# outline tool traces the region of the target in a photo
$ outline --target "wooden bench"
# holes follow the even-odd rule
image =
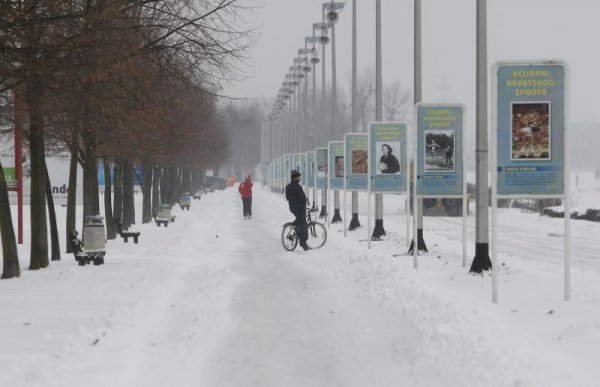
[[[78,237],[78,231],[74,231],[69,234],[70,240],[71,245],[75,259],[78,263],[79,266],[84,266],[85,264],[92,263],[95,265],[99,265],[104,264],[105,251],[84,251],[83,245],[81,241]]]
[[[115,225],[117,230],[119,234],[124,240],[125,243],[128,243],[128,238],[133,238],[135,244],[138,244],[138,240],[139,236],[142,233],[138,232],[134,232],[124,231],[122,226],[122,222],[120,218],[116,218],[115,221]]]

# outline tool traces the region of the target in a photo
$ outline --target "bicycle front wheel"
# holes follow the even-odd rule
[[[293,251],[296,247],[298,243],[298,239],[296,233],[296,229],[293,223],[288,223],[283,226],[281,237],[281,241],[282,245],[286,251]]]
[[[307,242],[308,246],[312,249],[316,249],[321,247],[325,244],[327,237],[327,232],[325,228],[322,224],[317,222],[313,222],[308,224],[308,238]]]

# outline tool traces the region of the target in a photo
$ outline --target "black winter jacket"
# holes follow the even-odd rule
[[[305,211],[307,203],[307,198],[304,192],[302,187],[298,181],[293,180],[285,187],[285,192],[286,198],[289,203],[289,208],[292,213],[303,212]]]

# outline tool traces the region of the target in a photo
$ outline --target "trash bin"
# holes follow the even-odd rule
[[[159,207],[158,212],[156,218],[157,221],[163,221],[170,222],[171,220],[171,205],[167,204],[161,204]]]
[[[190,193],[187,192],[182,194],[179,200],[179,204],[182,209],[185,208],[189,209],[191,205],[192,197]]]
[[[83,230],[83,246],[86,252],[105,251],[105,235],[104,218],[101,216],[86,216],[84,225]]]

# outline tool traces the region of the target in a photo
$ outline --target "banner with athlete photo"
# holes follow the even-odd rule
[[[463,124],[464,108],[460,105],[446,104],[442,105],[434,104],[416,104],[416,124],[417,128],[416,151],[417,168],[416,183],[417,195],[430,197],[439,196],[463,196]]]
[[[316,189],[327,189],[327,184],[328,162],[328,148],[316,148],[315,152],[316,160],[317,173],[316,178]]]
[[[565,115],[565,65],[561,63],[546,63],[512,64],[497,64],[494,68],[496,79],[496,100],[495,108],[497,171],[497,195],[564,195]]]
[[[0,136],[0,159],[4,173],[6,181],[8,187],[16,187],[17,183],[16,177],[15,158],[15,141],[13,135],[7,135],[3,136]]]
[[[315,171],[316,167],[315,160],[315,152],[313,151],[308,151],[310,152],[306,152],[306,184],[308,188],[314,188],[315,186]]]
[[[304,186],[308,184],[307,174],[306,161],[306,154],[301,152],[300,157],[300,167],[299,171],[301,172],[301,182]]]
[[[354,191],[368,189],[368,135],[361,133],[352,133],[350,134],[345,134],[344,139],[345,185],[344,189]]]
[[[344,189],[344,143],[341,141],[332,141],[328,143],[329,166],[328,174],[329,178],[328,181],[329,183],[328,190],[340,190]]]
[[[370,156],[368,161],[369,191],[374,192],[406,192],[408,188],[407,179],[407,162],[406,139],[407,126],[403,123],[391,122],[387,123],[381,122],[375,122],[370,124],[368,141],[369,142],[368,153]]]

